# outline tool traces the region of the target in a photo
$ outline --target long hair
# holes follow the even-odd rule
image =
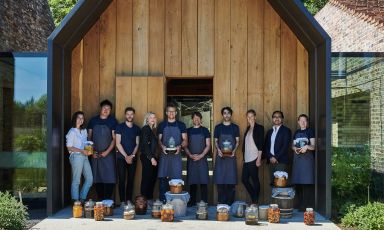
[[[157,115],[153,112],[147,112],[144,116],[143,126],[148,125],[148,118],[152,115]],[[154,127],[150,127],[152,128],[156,128],[157,126],[157,122],[156,124],[155,122]]]
[[[83,123],[80,127],[81,130],[84,129],[85,119],[84,112],[80,111],[75,112],[72,116],[71,122],[71,126],[72,128],[76,128],[76,123],[78,115],[83,115],[84,119]]]

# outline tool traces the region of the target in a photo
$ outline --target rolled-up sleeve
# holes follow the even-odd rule
[[[73,147],[75,143],[74,144],[75,138],[75,136],[73,131],[71,129],[66,136],[66,146],[69,147]]]

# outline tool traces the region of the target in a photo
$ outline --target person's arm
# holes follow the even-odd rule
[[[215,146],[217,153],[220,157],[223,157],[223,153],[222,153],[218,143],[218,138],[215,138],[214,140],[215,142]]]
[[[180,153],[182,148],[184,148],[188,146],[188,140],[187,133],[185,132],[181,134],[182,136],[182,142],[180,146],[177,146],[177,149],[175,154],[179,154]]]
[[[145,155],[149,161],[150,160],[153,158],[154,158],[154,153],[152,153],[151,144],[152,143],[151,134],[152,131],[150,127],[148,126],[144,126],[142,130],[140,143],[141,147],[142,154],[146,154]]]
[[[278,150],[276,154],[275,152],[276,159],[279,160],[279,158],[285,154],[287,154],[287,150],[290,148],[291,140],[291,133],[290,129],[286,128],[282,134],[284,134],[281,136],[282,140],[282,144],[280,145]],[[278,131],[282,131],[284,130],[280,130]]]
[[[233,158],[236,154],[237,148],[239,147],[240,139],[239,137],[235,137],[236,142],[235,147],[232,152],[232,156]]]
[[[306,145],[300,148],[299,151],[301,153],[305,153],[309,150],[315,150],[315,144],[316,146],[315,139],[316,138],[310,138],[310,142],[309,145]]]
[[[139,146],[140,137],[138,136],[136,136],[136,141],[135,139],[136,145],[132,153],[132,156],[135,157],[137,153]]]
[[[122,134],[118,133],[116,135],[116,146],[120,154],[125,158],[129,155],[125,152],[125,151],[122,145],[121,144],[121,135]]]
[[[66,138],[67,139],[66,142],[67,142],[66,145],[69,152],[69,153],[73,152],[77,152],[81,153],[85,155],[87,155],[87,151],[86,150],[77,148],[73,146],[74,144],[74,143],[76,136],[72,133],[74,132],[69,132]]]
[[[207,155],[211,148],[211,140],[210,138],[206,138],[205,140],[205,144],[206,146],[202,152],[203,153],[201,153],[197,156],[196,157],[194,160],[196,161],[201,159]]]

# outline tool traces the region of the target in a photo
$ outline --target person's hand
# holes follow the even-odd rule
[[[231,157],[234,157],[236,154],[235,150],[234,152],[233,150]]]
[[[273,164],[277,164],[278,162],[276,158],[275,157],[271,157],[270,160],[271,163]]]
[[[256,161],[256,166],[259,167],[261,166],[261,160],[259,156]]]
[[[300,148],[295,147],[294,150],[296,154],[300,154]]]
[[[127,155],[125,158],[125,159],[127,163],[128,164],[132,164],[133,162],[133,157],[134,159],[135,155]]]
[[[193,160],[196,161],[198,161],[204,157],[204,155],[202,154],[197,154],[195,155]]]
[[[181,146],[177,146],[176,148],[176,152],[175,155],[179,154],[181,150]]]
[[[223,154],[220,149],[217,149],[217,152],[220,157],[223,157]]]
[[[157,166],[157,162],[155,158],[151,158],[151,162],[152,166]]]
[[[306,153],[308,149],[308,146],[306,145],[302,147],[301,147],[299,151],[301,153]]]
[[[92,154],[92,157],[95,159],[99,158],[99,154],[95,153],[96,154]]]
[[[166,146],[162,145],[161,144],[162,150],[162,152],[165,154],[167,154],[166,150]]]
[[[81,153],[86,156],[91,155],[91,151],[87,150],[82,150]]]
[[[108,154],[109,153],[105,151],[101,153],[100,156],[101,157],[103,158],[107,156]]]

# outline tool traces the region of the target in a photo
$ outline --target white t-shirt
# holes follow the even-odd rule
[[[82,129],[81,132],[79,129],[75,128],[71,128],[66,136],[66,146],[69,147],[74,147],[80,149],[84,149],[85,145],[85,143],[87,140],[87,133],[86,129]],[[69,152],[72,153],[74,152]]]

